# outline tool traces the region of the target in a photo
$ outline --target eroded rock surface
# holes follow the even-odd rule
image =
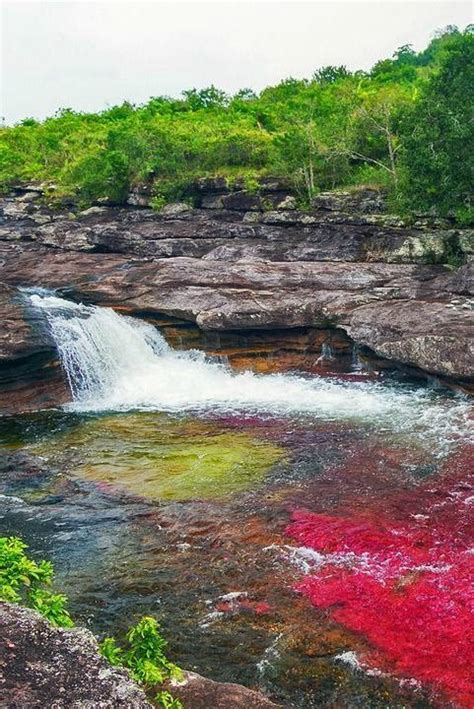
[[[194,324],[204,333],[280,332],[292,333],[303,328],[337,333],[389,360],[463,382],[473,382],[473,290],[472,231],[455,229],[447,222],[425,217],[409,227],[398,218],[385,213],[382,197],[367,190],[361,194],[337,193],[317,196],[312,212],[299,212],[282,185],[268,183],[264,199],[272,199],[270,210],[263,211],[258,200],[250,210],[243,203],[245,190],[230,191],[216,180],[197,185],[201,208],[193,209],[184,204],[171,205],[158,215],[148,208],[96,207],[76,214],[51,212],[41,205],[33,191],[4,199],[0,231],[0,281],[11,287],[36,286],[60,289],[62,296],[106,306],[160,323],[165,318]],[[4,316],[1,357],[7,366],[41,352],[44,362],[31,377],[45,382],[44,371],[55,371],[50,344],[38,343],[34,312]],[[42,399],[33,392],[25,407],[47,406],[49,393]],[[50,400],[64,400],[64,394],[52,391]],[[219,197],[223,204],[212,206],[205,201]],[[453,261],[466,263],[455,271],[449,264]],[[24,378],[19,370],[9,380]]]
[[[171,692],[183,702],[184,706],[190,709],[236,709],[271,709],[280,706],[274,703],[259,693],[237,684],[231,683],[222,683],[214,681],[192,672],[185,672],[183,681],[179,683],[173,683],[170,687]]]
[[[68,400],[69,392],[60,369],[54,344],[40,313],[27,305],[27,299],[16,289],[0,284],[0,414],[16,411],[24,411],[56,405]]]
[[[0,603],[0,705],[12,709],[56,707],[54,709],[83,709],[87,707],[98,709],[120,708],[139,709],[151,707],[142,689],[135,684],[125,670],[113,667],[100,655],[96,639],[89,631],[83,628],[65,629],[55,628],[37,613],[31,610],[7,603]]]
[[[126,670],[112,666],[100,655],[97,641],[93,634],[84,628],[65,629],[54,627],[37,612],[13,604],[0,602],[0,706],[12,709],[39,708],[53,707],[57,709],[114,709],[143,709],[152,707],[144,692],[131,678]],[[231,709],[270,709],[277,706],[263,695],[238,684],[217,682],[192,672],[184,672],[183,680],[169,687],[175,697],[182,699],[187,709],[205,709],[209,707]]]

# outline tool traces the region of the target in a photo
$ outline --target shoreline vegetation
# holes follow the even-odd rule
[[[460,224],[473,223],[472,186],[474,121],[471,108],[474,102],[474,29],[472,25],[463,30],[451,26],[437,32],[427,48],[417,54],[410,45],[401,46],[391,58],[381,60],[368,72],[350,71],[344,66],[326,66],[316,71],[310,79],[289,78],[257,94],[246,88],[231,96],[214,87],[184,91],[180,99],[158,96],[139,106],[126,102],[97,113],[82,113],[65,108],[41,122],[29,117],[14,126],[0,128],[0,190],[5,191],[18,183],[46,182],[45,198],[52,204],[77,204],[83,208],[95,203],[124,204],[131,189],[142,184],[150,185],[155,209],[177,200],[193,202],[195,181],[203,177],[223,176],[231,187],[236,182],[249,191],[258,192],[261,179],[273,175],[288,181],[302,208],[309,206],[314,195],[325,190],[362,185],[380,186],[388,192],[391,210],[403,214],[429,212],[453,218]]]
[[[26,555],[27,546],[19,537],[0,537],[0,602],[15,603],[38,612],[55,627],[66,628],[74,628],[74,623],[67,609],[67,599],[65,595],[56,593],[50,590],[54,580],[54,569],[51,562],[45,560],[35,561]],[[166,657],[167,642],[161,635],[159,623],[152,617],[144,616],[127,632],[125,647],[119,646],[113,637],[104,637],[99,646],[100,652],[112,666],[124,667],[129,670],[130,675],[148,694],[150,701],[165,709],[183,709],[183,705],[166,690],[160,688],[168,679],[181,679],[182,671]]]

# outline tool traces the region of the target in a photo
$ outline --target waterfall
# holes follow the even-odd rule
[[[353,347],[352,348],[352,369],[357,372],[363,370],[363,365],[360,359],[358,346],[354,343]]]
[[[111,309],[83,306],[54,296],[33,294],[31,298],[32,304],[46,311],[52,334],[75,401],[91,401],[106,396],[121,378],[128,375],[135,365],[142,367],[152,366],[158,356],[169,349],[162,335],[152,326],[140,321],[120,316]]]
[[[332,361],[334,358],[331,346],[329,342],[323,342],[321,348],[321,354],[316,361],[316,364],[319,364],[325,361]]]
[[[118,314],[111,309],[74,303],[44,292],[27,295],[35,307],[42,310],[47,320],[72,392],[74,410],[88,411],[141,409],[174,412],[256,413],[264,415],[307,415],[328,419],[363,419],[389,430],[418,431],[426,438],[432,431],[434,438],[455,438],[463,432],[468,424],[468,404],[461,398],[441,396],[422,388],[416,389],[373,382],[353,382],[292,374],[273,374],[261,375],[250,372],[234,373],[225,362],[208,359],[204,353],[193,350],[182,352],[173,350],[156,328],[147,323]]]

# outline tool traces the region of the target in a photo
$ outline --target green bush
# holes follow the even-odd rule
[[[370,72],[352,72],[343,66],[320,67],[309,80],[288,78],[256,95],[247,88],[230,97],[215,87],[185,91],[180,99],[156,96],[143,105],[122,104],[93,115],[64,109],[42,123],[28,118],[13,127],[0,128],[0,189],[5,189],[20,181],[37,180],[55,184],[58,203],[65,195],[85,206],[101,199],[123,204],[130,187],[146,182],[156,196],[155,209],[165,202],[192,198],[195,178],[219,175],[231,180],[247,175],[252,189],[262,176],[278,176],[293,184],[300,201],[310,205],[312,195],[322,190],[369,182],[388,186],[392,204],[402,211],[432,209],[460,218],[463,224],[472,206],[473,152],[473,42],[472,27],[462,32],[450,26],[436,35],[427,48],[418,54],[408,45],[399,48],[392,57],[379,61]]]
[[[72,627],[74,624],[66,608],[67,601],[65,595],[52,593],[48,588],[52,582],[54,570],[51,562],[43,560],[38,563],[28,558],[25,553],[28,546],[17,537],[0,537],[0,599],[5,601],[18,603],[37,610],[53,624],[57,626]]]
[[[153,689],[168,679],[178,679],[182,677],[182,672],[177,666],[170,662],[165,653],[167,643],[160,633],[158,621],[151,617],[145,616],[127,632],[125,648],[121,648],[117,643],[114,638],[108,637],[103,640],[100,647],[102,653],[112,665],[127,667],[135,679],[149,689]],[[178,709],[182,705],[167,692],[159,692],[155,699],[167,709]]]
[[[74,624],[66,608],[67,600],[64,595],[52,593],[48,588],[53,579],[54,571],[51,561],[42,560],[38,563],[26,557],[25,550],[29,547],[18,537],[0,537],[0,600],[20,604],[34,609],[50,621],[53,625],[61,627],[73,627]],[[175,678],[179,679],[182,675],[181,670],[166,657],[165,651],[167,643],[160,633],[158,623],[154,618],[145,616],[128,631],[126,638],[127,644],[123,650],[112,637],[105,638],[100,644],[100,652],[112,665],[127,667],[136,681],[142,684],[147,691],[155,690],[167,679]],[[159,691],[154,698],[157,704],[167,709],[182,709],[182,704],[166,691]]]

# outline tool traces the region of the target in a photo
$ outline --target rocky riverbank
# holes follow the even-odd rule
[[[295,200],[282,183],[267,181],[257,196],[238,189],[231,191],[222,180],[207,180],[196,184],[195,207],[184,204],[168,205],[160,214],[149,209],[146,191],[132,193],[129,207],[97,206],[84,211],[53,211],[45,205],[40,187],[21,188],[1,201],[0,246],[0,308],[0,411],[11,412],[50,406],[66,401],[68,395],[47,330],[18,288],[38,287],[59,289],[63,296],[112,308],[160,324],[171,343],[183,347],[196,346],[235,359],[236,366],[246,366],[254,356],[281,358],[286,368],[301,366],[313,369],[327,344],[333,356],[349,357],[355,346],[365,355],[395,366],[402,365],[470,388],[473,381],[473,232],[433,218],[421,217],[410,224],[386,212],[383,195],[373,190],[319,195],[308,213],[295,210]]]
[[[140,709],[150,708],[156,705],[148,701],[144,692],[130,677],[126,669],[111,666],[100,654],[97,641],[91,632],[83,628],[66,629],[55,627],[35,611],[13,604],[1,602],[0,607],[1,652],[0,669],[0,702],[2,706],[14,709],[53,707],[60,709],[70,709],[88,707]],[[247,707],[254,709],[270,709],[278,706],[260,694],[237,684],[215,682],[192,672],[183,672],[183,679],[171,686],[174,696],[181,698],[188,707],[195,709],[211,706],[229,709]]]

